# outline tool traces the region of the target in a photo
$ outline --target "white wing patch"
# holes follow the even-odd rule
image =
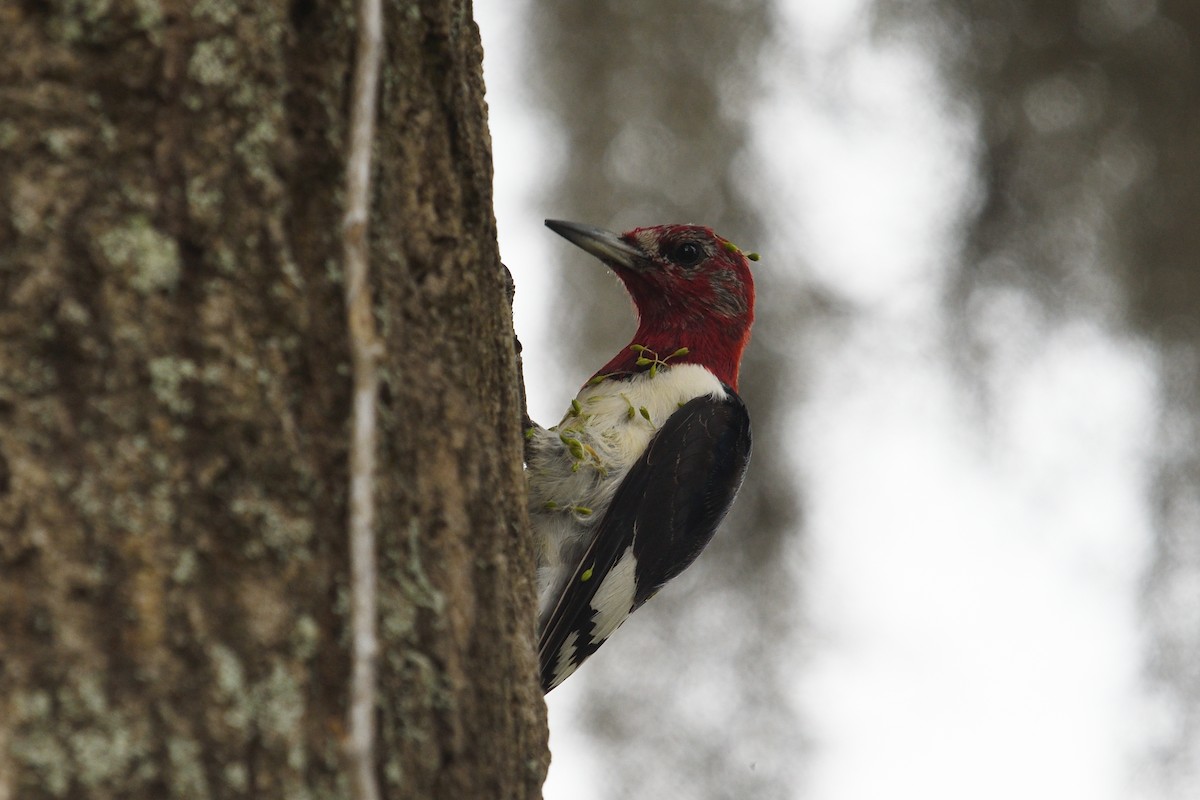
[[[636,561],[631,544],[624,552],[618,561],[602,581],[590,603],[592,609],[596,612],[593,616],[593,629],[591,640],[592,644],[599,644],[606,640],[630,614],[634,602],[636,587]]]
[[[578,636],[573,630],[566,638],[557,655],[554,671],[553,686],[556,686],[572,674],[578,667],[580,662],[576,659]]]

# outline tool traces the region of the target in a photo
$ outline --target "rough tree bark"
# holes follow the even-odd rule
[[[349,791],[341,750],[348,675],[346,501],[349,382],[338,229],[353,42],[352,3],[117,0],[87,3],[61,1],[0,4],[0,798],[81,797],[342,797]],[[387,798],[538,797],[547,762],[544,706],[535,680],[531,551],[525,534],[518,399],[511,324],[496,244],[479,38],[468,0],[428,0],[385,7],[387,40],[376,151],[372,254],[376,311],[383,341],[379,503],[380,617],[379,780]]]

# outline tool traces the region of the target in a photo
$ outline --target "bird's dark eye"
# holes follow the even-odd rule
[[[674,248],[670,259],[680,266],[687,267],[695,266],[700,261],[704,254],[701,246],[695,242],[685,241]]]

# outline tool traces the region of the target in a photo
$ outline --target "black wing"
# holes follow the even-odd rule
[[[669,417],[622,481],[589,547],[540,634],[539,650],[542,685],[547,693],[604,643],[614,625],[596,624],[616,620],[616,625],[692,563],[705,547],[729,509],[742,482],[750,456],[751,438],[748,413],[739,396],[727,387],[725,398],[708,395],[694,398]],[[608,576],[613,576],[601,599],[617,597],[620,607],[598,611],[592,604]]]

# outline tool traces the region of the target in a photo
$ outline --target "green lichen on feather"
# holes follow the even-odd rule
[[[674,358],[685,356],[690,352],[689,347],[680,347],[664,357],[659,357],[657,352],[643,345],[634,343],[629,346],[630,350],[639,354],[635,361],[635,366],[649,366],[648,373],[650,378],[656,377],[659,369],[669,367],[669,361]]]
[[[746,253],[732,243],[724,240],[723,245],[724,249],[732,253],[744,255],[748,260],[756,262],[760,260],[760,254],[756,252],[752,252]]]

